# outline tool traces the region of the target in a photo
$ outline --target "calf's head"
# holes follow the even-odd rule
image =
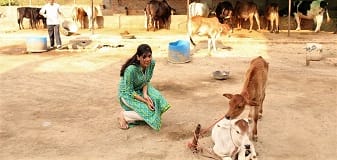
[[[223,96],[227,97],[229,100],[229,108],[225,116],[225,118],[229,119],[233,119],[238,117],[244,110],[246,105],[255,106],[259,105],[256,103],[258,102],[248,100],[247,96],[245,96],[241,94],[234,94],[224,93]]]
[[[221,31],[223,35],[226,35],[230,37],[230,33],[232,32],[232,28],[230,24],[224,23],[225,24],[220,24],[221,26]]]

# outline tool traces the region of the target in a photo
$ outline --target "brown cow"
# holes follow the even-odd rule
[[[242,24],[242,20],[247,21],[245,20],[249,19],[250,25],[249,32],[251,32],[252,31],[253,23],[254,16],[257,24],[258,29],[257,27],[258,32],[260,29],[260,24],[258,11],[257,4],[253,2],[241,1],[237,1],[234,10],[234,17],[237,23],[238,29],[241,29]]]
[[[170,29],[171,17],[171,16],[174,11],[167,2],[166,0],[160,1],[154,0],[150,0],[146,5],[144,11],[147,20],[146,25],[147,31],[149,31],[149,27],[153,27],[153,31],[159,30],[162,24],[165,29]]]
[[[81,29],[83,29],[85,25],[85,19],[87,15],[87,14],[83,8],[81,7],[74,7],[72,11],[72,17],[74,22],[79,22],[81,27]]]
[[[233,119],[237,117],[244,111],[245,105],[249,105],[251,106],[249,114],[249,118],[253,120],[253,125],[252,132],[250,136],[256,142],[258,137],[257,134],[257,122],[262,116],[263,108],[262,110],[263,103],[265,96],[265,91],[267,79],[268,71],[268,63],[260,56],[251,61],[249,69],[247,70],[244,85],[241,94],[232,94],[226,93],[222,95],[230,99],[229,104],[229,109],[225,116],[228,119]]]
[[[230,26],[227,24],[222,24],[218,21],[217,17],[208,18],[200,16],[193,16],[195,17],[191,17],[188,22],[188,31],[190,38],[191,43],[195,46],[195,44],[192,39],[192,35],[197,34],[201,36],[205,35],[208,36],[208,50],[210,53],[211,49],[211,44],[213,48],[213,51],[216,51],[216,40],[219,36],[220,38],[221,33],[227,34],[230,30]]]
[[[272,33],[276,32],[274,33],[279,33],[279,5],[276,3],[272,3],[268,5],[267,6],[265,12],[266,28],[267,30],[268,28],[269,23],[270,25],[270,32]],[[274,27],[274,23],[275,21],[275,25]]]

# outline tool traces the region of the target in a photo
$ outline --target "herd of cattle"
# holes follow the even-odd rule
[[[241,30],[243,22],[249,20],[249,32],[252,32],[253,28],[254,20],[255,19],[257,26],[257,31],[261,30],[261,25],[260,20],[265,21],[265,29],[269,29],[271,33],[279,33],[280,20],[279,11],[279,4],[275,3],[267,4],[262,15],[260,19],[259,10],[258,5],[252,1],[246,0],[237,0],[234,6],[228,1],[219,2],[216,7],[215,11],[212,11],[206,3],[201,3],[193,2],[188,5],[188,33],[192,44],[195,45],[192,36],[196,34],[208,36],[208,51],[211,52],[211,48],[216,52],[216,39],[223,33],[225,34],[230,31],[233,31],[235,24],[238,30]],[[315,22],[316,26],[315,32],[319,32],[323,19],[323,15],[326,14],[328,23],[330,19],[328,12],[328,3],[323,0],[304,1],[303,0],[293,1],[291,8],[291,15],[294,15],[297,25],[296,30],[301,30],[301,19],[311,19]],[[150,0],[146,5],[144,10],[147,20],[146,25],[147,31],[152,27],[154,32],[162,27],[168,29],[170,28],[171,19],[174,9],[170,6],[166,0]]]
[[[29,19],[30,28],[34,29],[38,29],[41,24],[45,29],[47,25],[46,22],[46,18],[39,14],[41,8],[37,7],[18,7],[17,10],[17,17],[19,28],[19,30],[24,29],[23,22],[23,18],[25,18]],[[82,7],[76,6],[72,8],[72,21],[80,23],[80,28],[85,28],[83,27],[87,26],[90,30],[92,26],[92,22],[95,22],[98,14],[98,9],[97,7],[93,7],[93,12],[91,6]],[[85,25],[87,21],[88,25]]]
[[[242,29],[242,22],[248,20],[250,24],[249,31],[252,31],[255,18],[257,26],[257,30],[261,30],[261,25],[260,20],[264,22],[264,27],[272,32],[279,33],[279,5],[275,3],[268,4],[264,9],[258,8],[257,4],[250,0],[237,0],[234,6],[228,1],[219,2],[214,10],[211,10],[209,6],[205,3],[200,3],[194,2],[190,3],[188,9],[189,9],[188,16],[190,21],[193,16],[199,16],[208,18],[217,17],[219,23],[223,24],[227,24],[233,29],[235,24],[238,29]],[[331,21],[327,10],[328,4],[325,0],[294,0],[291,6],[291,13],[295,18],[297,25],[296,30],[301,30],[301,19],[313,19],[316,25],[315,32],[320,31],[320,28],[323,21],[323,14],[326,13],[327,21]],[[153,31],[162,28],[169,29],[171,22],[171,15],[175,14],[175,9],[171,7],[166,0],[150,0],[145,6],[144,11],[146,18],[146,28],[148,32],[152,27]],[[19,30],[24,28],[22,24],[23,18],[28,18],[30,23],[30,28],[37,28],[41,23],[46,28],[46,21],[43,16],[39,15],[39,10],[42,8],[34,7],[17,7]],[[84,28],[85,22],[89,23],[89,29],[92,25],[91,22],[95,22],[98,12],[98,8],[94,7],[94,11],[92,11],[91,7],[87,6],[88,7],[74,7],[72,11],[72,17],[74,21],[80,24],[81,28]],[[264,10],[263,14],[259,15],[259,10]]]
[[[215,11],[212,11],[209,6],[205,3],[201,3],[193,2],[189,4],[189,11],[188,15],[190,18],[196,16],[206,17],[210,18],[213,17],[217,17],[219,22],[223,24],[225,23],[229,24],[231,28],[234,28],[234,24],[236,24],[237,28],[241,30],[242,22],[249,19],[250,24],[249,31],[252,31],[254,18],[257,25],[257,30],[261,29],[259,14],[259,10],[264,10],[264,13],[260,16],[264,17],[261,19],[266,23],[265,28],[270,30],[270,32],[279,33],[279,6],[277,3],[273,3],[267,4],[265,8],[258,8],[257,4],[252,1],[248,0],[237,0],[234,6],[228,1],[219,2],[216,7]],[[291,6],[291,13],[295,18],[297,25],[296,30],[300,30],[301,19],[311,19],[315,21],[316,27],[315,32],[318,32],[323,21],[323,14],[326,13],[327,21],[331,21],[327,9],[329,4],[323,0],[294,0]],[[170,21],[170,17],[174,9],[170,6],[166,0],[150,0],[147,4],[144,10],[147,18],[147,31],[151,26],[155,30],[159,29],[160,23],[165,28],[169,28]]]

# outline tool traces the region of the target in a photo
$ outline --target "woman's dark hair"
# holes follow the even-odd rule
[[[132,64],[140,65],[138,64],[140,63],[137,59],[137,54],[139,57],[146,53],[152,53],[151,47],[147,44],[142,44],[138,46],[137,51],[134,55],[123,64],[121,69],[120,72],[120,76],[122,77],[124,76],[124,72],[127,67]]]

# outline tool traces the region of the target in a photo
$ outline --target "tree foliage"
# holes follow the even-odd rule
[[[19,5],[18,1],[16,0],[0,0],[0,6],[7,6],[12,5],[10,6]]]

